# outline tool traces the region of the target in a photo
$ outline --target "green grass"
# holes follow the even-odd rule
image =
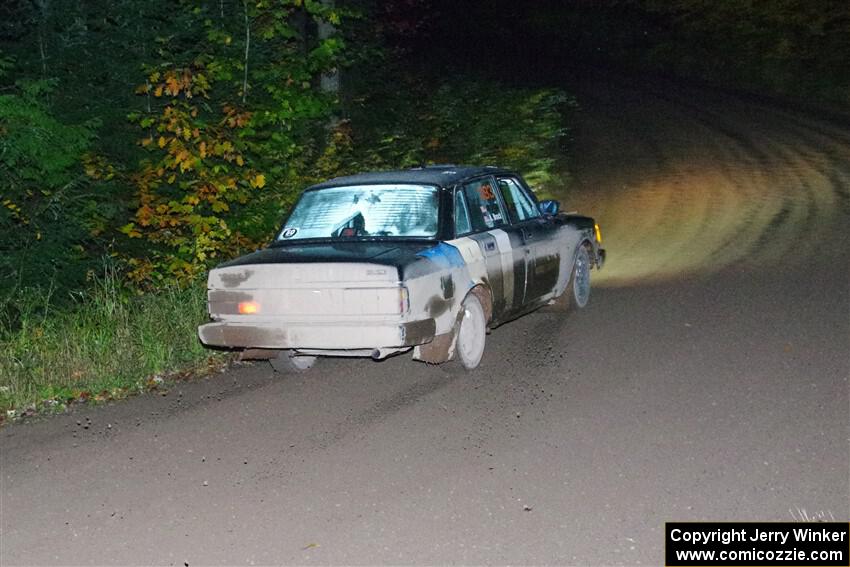
[[[115,272],[108,269],[87,291],[75,295],[74,305],[60,310],[42,307],[47,303],[46,294],[18,293],[7,301],[15,301],[16,322],[14,330],[9,321],[0,322],[0,408],[4,417],[14,417],[22,413],[62,407],[70,400],[117,398],[137,390],[144,390],[154,376],[202,368],[214,354],[202,346],[197,338],[197,325],[207,320],[204,289],[199,286],[183,289],[174,287],[139,296],[126,289]]]

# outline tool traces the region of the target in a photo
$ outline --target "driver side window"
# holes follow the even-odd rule
[[[537,207],[533,199],[519,183],[516,179],[507,177],[498,179],[498,184],[510,216],[511,222],[515,223],[540,216],[540,212]]]

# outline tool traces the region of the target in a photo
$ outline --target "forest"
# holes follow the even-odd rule
[[[850,6],[847,2],[789,0],[714,2],[699,0],[619,0],[559,2],[388,0],[7,0],[0,11],[0,420],[64,409],[70,403],[109,400],[155,388],[166,381],[213,372],[229,362],[227,354],[205,350],[196,339],[196,326],[205,321],[205,277],[209,267],[267,243],[301,190],[324,179],[350,173],[437,163],[496,164],[520,170],[541,195],[564,196],[570,189],[570,116],[582,107],[558,75],[578,66],[593,66],[623,73],[660,73],[799,104],[845,111],[850,100]]]

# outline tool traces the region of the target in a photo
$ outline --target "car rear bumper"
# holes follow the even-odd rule
[[[413,346],[430,342],[434,338],[436,331],[435,319],[428,319],[404,323],[372,323],[356,322],[334,323],[329,322],[317,323],[253,323],[225,321],[208,323],[199,327],[198,332],[201,342],[209,346],[236,348],[302,349],[341,350],[395,348]]]

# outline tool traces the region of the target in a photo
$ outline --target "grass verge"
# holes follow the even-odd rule
[[[175,287],[143,295],[134,294],[126,288],[115,270],[107,269],[87,291],[75,294],[75,305],[66,309],[43,309],[43,297],[21,292],[8,301],[15,301],[16,323],[14,331],[6,320],[0,328],[0,421],[47,410],[63,410],[69,402],[113,399],[155,387],[166,377],[175,373],[206,368],[221,356],[203,348],[197,337],[196,327],[207,320],[204,289],[199,286],[182,289]]]

